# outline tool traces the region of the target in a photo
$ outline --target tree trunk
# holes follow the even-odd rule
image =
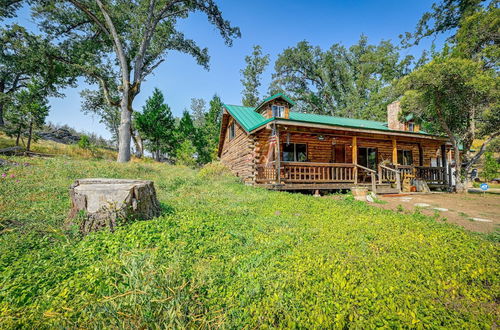
[[[3,111],[4,109],[4,101],[0,99],[0,127],[6,126],[5,125],[4,118],[3,114],[4,115]],[[5,83],[2,81],[0,81],[0,95],[3,95],[5,90]]]
[[[131,136],[135,146],[136,152],[136,157],[141,158],[142,158],[144,152],[143,149],[143,144],[142,139],[139,133],[133,130],[131,126]]]
[[[1,100],[0,102],[0,127],[6,126],[5,125],[5,124],[3,116],[4,103]]]
[[[33,127],[33,121],[31,121],[30,124],[29,128],[29,132],[27,144],[26,150],[29,151],[30,151],[31,143],[32,139]]]
[[[114,231],[117,226],[122,223],[138,220],[147,220],[161,215],[161,207],[156,197],[153,181],[118,179],[78,179],[70,188],[70,195],[72,207],[68,217],[68,225],[77,224],[83,234],[106,228]]]
[[[120,106],[121,110],[121,120],[119,130],[119,148],[117,161],[122,163],[130,161],[131,157],[131,128],[132,112],[131,105],[132,101],[130,95],[130,90],[128,86],[125,85]]]
[[[19,125],[16,138],[16,146],[19,146],[19,143],[21,135],[22,126],[20,123]]]

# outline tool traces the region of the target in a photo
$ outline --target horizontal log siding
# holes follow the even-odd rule
[[[378,159],[379,163],[385,160],[392,162],[392,136],[382,134],[378,135],[330,130],[308,128],[286,127],[280,127],[280,140],[282,145],[287,142],[287,135],[290,143],[303,143],[307,144],[308,152],[308,162],[315,162],[328,163],[333,161],[333,144],[346,144],[346,163],[352,163],[352,136],[358,136],[358,148],[377,148],[378,152]],[[431,166],[431,158],[439,157],[442,142],[417,138],[396,138],[398,150],[412,150],[414,165],[419,166]],[[267,160],[271,130],[269,129],[263,129],[255,133],[257,164],[266,164]],[[423,151],[423,165],[419,161],[420,157],[418,144],[421,144]],[[318,135],[323,135],[323,140],[318,139]]]
[[[229,128],[226,131],[220,159],[222,163],[226,165],[235,175],[239,177],[245,182],[253,182],[254,180],[255,159],[254,148],[254,137],[247,134],[245,130],[237,123],[235,121],[235,137],[230,140],[229,137]],[[229,118],[227,128],[231,125],[234,120],[233,118]]]

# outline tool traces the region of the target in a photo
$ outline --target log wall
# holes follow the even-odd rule
[[[352,136],[358,136],[357,142],[358,148],[376,148],[378,152],[378,163],[385,161],[392,163],[392,154],[393,150],[392,143],[393,136],[350,132],[340,131],[308,128],[286,127],[278,127],[281,145],[288,143],[298,143],[307,144],[308,162],[314,162],[329,163],[334,161],[334,144],[341,144],[345,145],[345,149],[346,163],[352,163]],[[413,164],[416,166],[431,166],[431,158],[436,158],[440,157],[440,146],[444,142],[420,138],[396,137],[397,150],[412,150]],[[269,141],[271,141],[271,128],[259,130],[255,135],[256,154],[257,164],[264,164],[275,159],[269,160]],[[422,157],[424,162],[420,163],[420,152],[419,143],[423,152]]]
[[[254,137],[249,135],[232,117],[229,117],[227,124],[227,128],[223,137],[224,141],[221,148],[220,158],[221,162],[227,166],[234,174],[242,179],[246,183],[254,181],[255,159],[254,149],[255,147]],[[229,137],[229,128],[234,121],[235,125],[235,136],[231,140]]]

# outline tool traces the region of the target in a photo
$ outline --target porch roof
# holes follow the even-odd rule
[[[255,111],[255,108],[235,105],[230,105],[224,104],[224,106],[228,111],[247,132],[250,132],[276,119],[287,121],[337,126],[371,130],[408,133],[412,134],[429,136],[429,133],[422,131],[416,132],[400,131],[389,129],[386,122],[339,117],[323,115],[294,112],[290,112],[289,119],[281,118],[274,118],[274,117],[267,119],[259,113]]]

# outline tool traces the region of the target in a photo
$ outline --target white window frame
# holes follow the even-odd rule
[[[415,130],[415,124],[413,122],[409,122],[408,125],[408,129],[410,132],[414,132]]]
[[[285,107],[283,106],[276,105],[272,105],[272,116],[276,118],[280,117],[280,118],[284,117],[284,115]]]

